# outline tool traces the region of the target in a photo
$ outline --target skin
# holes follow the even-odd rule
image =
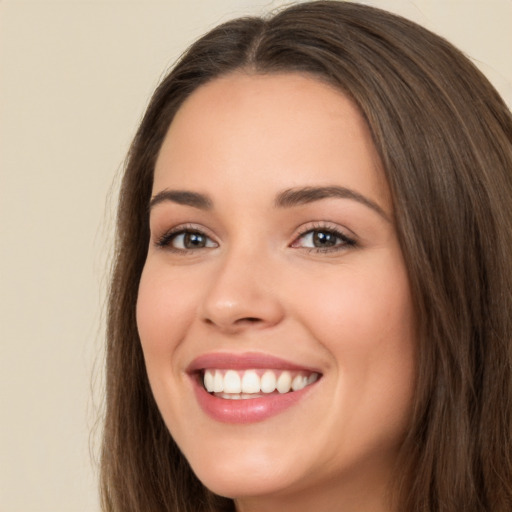
[[[368,128],[354,104],[338,90],[309,76],[297,74],[261,75],[239,72],[215,80],[194,92],[181,107],[169,129],[156,164],[153,197],[166,190],[184,190],[207,195],[212,205],[207,209],[166,199],[153,204],[150,214],[151,239],[139,289],[137,321],[152,391],[168,428],[201,481],[214,492],[234,498],[238,511],[391,511],[387,494],[398,451],[409,421],[415,373],[414,317],[407,274],[396,234],[389,191]],[[321,372],[322,377],[298,404],[263,421],[250,424],[227,424],[210,419],[198,405],[186,367],[198,356],[213,352],[269,354]],[[274,198],[285,189],[328,186],[346,187],[375,205],[350,197],[330,197],[300,204],[276,207]],[[157,244],[168,231],[181,226],[205,233],[206,247],[184,250],[182,235],[163,248]],[[334,246],[318,249],[312,242],[311,231],[337,231],[355,241],[352,245],[336,237]]]

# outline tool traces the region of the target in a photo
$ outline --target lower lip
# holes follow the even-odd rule
[[[194,379],[194,390],[199,404],[205,413],[215,420],[223,423],[242,424],[253,423],[263,421],[282,412],[296,404],[308,395],[311,389],[316,383],[312,384],[301,390],[280,394],[270,394],[264,397],[251,399],[241,399],[235,400],[219,398],[207,392],[197,379]]]

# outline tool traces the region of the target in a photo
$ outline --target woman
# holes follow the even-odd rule
[[[104,510],[224,510],[507,511],[512,506],[511,416],[512,250],[512,122],[509,111],[490,84],[463,55],[445,41],[410,22],[376,9],[343,2],[312,2],[291,7],[269,19],[249,18],[231,21],[211,31],[192,46],[155,92],[132,146],[121,190],[118,220],[117,254],[110,299],[107,357],[107,404],[102,477]]]

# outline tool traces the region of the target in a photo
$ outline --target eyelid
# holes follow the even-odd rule
[[[334,252],[358,245],[358,241],[356,235],[350,230],[332,222],[326,221],[313,221],[313,222],[305,224],[299,227],[294,234],[292,244],[291,242],[290,247],[316,252]],[[315,231],[321,231],[330,232],[344,242],[344,243],[328,247],[303,247],[296,245],[298,241],[310,233]]]
[[[184,224],[179,224],[169,229],[163,231],[162,234],[158,234],[154,239],[154,245],[158,248],[173,250],[182,253],[201,249],[183,249],[173,248],[171,245],[172,240],[180,234],[193,233],[201,234],[210,240],[218,247],[218,243],[215,238],[208,229],[201,225],[190,223],[186,223]],[[210,247],[204,247],[209,249]]]
[[[354,246],[358,245],[358,240],[351,230],[329,221],[313,221],[302,225],[296,229],[290,247],[312,252],[334,252],[347,249]],[[190,223],[185,223],[174,226],[169,229],[165,230],[160,234],[155,235],[153,243],[157,248],[169,250],[179,253],[195,252],[201,249],[211,249],[219,246],[219,243],[209,229],[200,224]],[[308,234],[315,231],[323,231],[331,233],[341,240],[342,243],[338,243],[332,246],[320,247],[307,247],[299,245],[299,241]],[[172,246],[172,241],[178,236],[187,233],[196,233],[206,237],[214,244],[214,247],[210,246],[191,248],[178,248]]]

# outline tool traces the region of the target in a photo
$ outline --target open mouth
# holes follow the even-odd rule
[[[301,390],[309,386],[318,380],[320,376],[318,373],[305,370],[296,371],[269,369],[249,369],[245,370],[227,369],[205,369],[201,372],[202,382],[205,390],[218,398],[237,400],[261,398],[273,394],[286,394]]]
[[[221,423],[242,424],[256,423],[280,414],[312,395],[313,390],[324,375],[316,368],[312,368],[271,355],[252,352],[237,353],[215,352],[201,355],[195,358],[186,369],[191,379],[197,403],[208,416]]]

